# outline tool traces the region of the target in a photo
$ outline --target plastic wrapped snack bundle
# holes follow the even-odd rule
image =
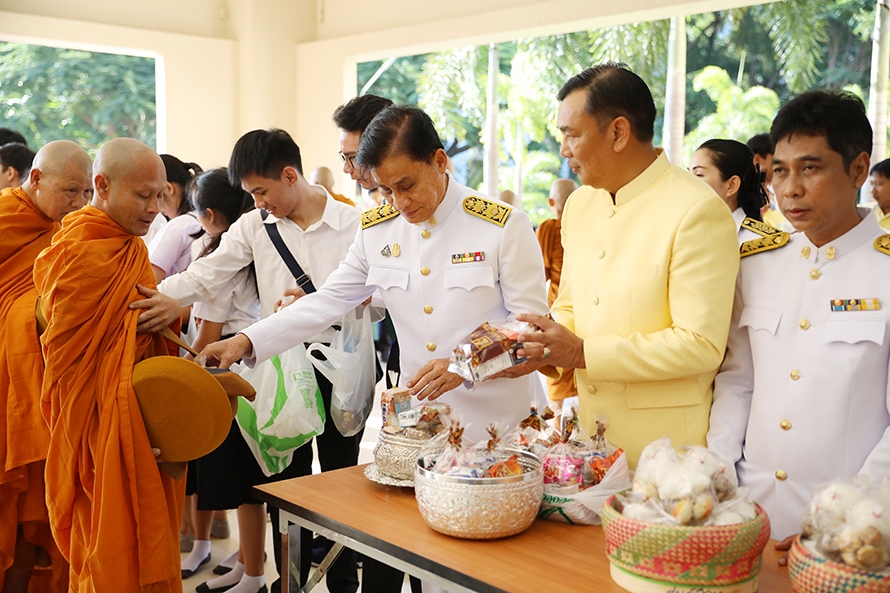
[[[448,371],[454,373],[471,382],[481,382],[502,371],[526,361],[526,357],[519,357],[516,353],[523,345],[517,340],[520,334],[535,329],[530,324],[513,320],[504,320],[483,323],[455,348],[451,356]]]

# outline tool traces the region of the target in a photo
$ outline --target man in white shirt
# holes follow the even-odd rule
[[[856,474],[890,475],[890,393],[888,389],[890,305],[886,300],[890,265],[890,235],[883,235],[869,210],[856,208],[857,192],[867,178],[873,134],[861,101],[852,94],[817,91],[801,94],[782,108],[772,124],[771,139],[774,145],[773,184],[782,213],[798,232],[774,234],[744,243],[725,360],[716,378],[707,445],[736,466],[741,483],[767,512],[772,526],[772,537],[786,540],[775,547],[787,550],[814,489],[830,481]]]
[[[223,236],[219,248],[213,253],[192,263],[184,272],[168,278],[159,286],[160,295],[132,304],[132,308],[148,308],[139,318],[143,327],[159,323],[172,312],[162,305],[163,295],[173,297],[182,306],[213,298],[240,270],[251,263],[255,266],[261,318],[267,318],[285,302],[305,295],[270,239],[265,226],[274,224],[286,246],[315,287],[321,287],[345,257],[359,228],[360,212],[354,208],[333,199],[327,192],[323,195],[303,177],[299,148],[285,131],[273,129],[248,132],[235,144],[229,165],[230,182],[240,185],[253,196],[257,209],[240,217]],[[342,437],[331,419],[330,408],[331,386],[320,372],[315,372],[325,405],[327,420],[324,433],[315,439],[323,472],[357,464],[361,433],[352,437]],[[355,592],[358,586],[354,553],[345,549],[328,574],[328,588],[333,592]],[[290,466],[283,472],[275,476],[276,480],[311,474],[312,447],[304,446],[296,450]],[[300,574],[305,581],[309,571],[310,532],[301,530],[303,556]],[[335,331],[328,325],[306,341],[330,343]],[[273,538],[276,548],[276,563],[280,561],[280,538]],[[277,509],[270,508],[273,524],[277,526]]]

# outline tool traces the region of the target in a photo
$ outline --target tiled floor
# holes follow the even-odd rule
[[[183,589],[185,593],[191,593],[199,585],[209,579],[217,577],[212,572],[213,568],[238,549],[238,538],[237,517],[235,511],[230,511],[228,515],[230,524],[231,537],[227,539],[211,539],[211,561],[200,568],[196,574],[183,582]],[[378,387],[374,405],[371,415],[367,421],[361,445],[359,460],[360,464],[372,462],[373,458],[373,450],[381,425],[379,395],[382,388],[382,382]],[[266,549],[268,558],[265,566],[267,585],[272,583],[277,577],[273,556],[272,537],[277,530],[269,523],[266,530]],[[312,592],[329,593],[324,580]],[[402,592],[409,593],[410,589],[406,581]],[[317,474],[320,469],[316,460],[313,469]],[[182,560],[188,555],[182,553]],[[361,570],[358,576],[361,580]]]

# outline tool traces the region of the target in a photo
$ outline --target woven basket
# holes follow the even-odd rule
[[[890,591],[890,576],[862,571],[851,567],[828,560],[813,553],[803,545],[798,537],[793,544],[789,553],[789,571],[794,593],[885,593]]]
[[[758,514],[754,519],[740,524],[717,526],[673,526],[648,523],[625,517],[617,509],[617,503],[614,494],[603,506],[602,519],[606,542],[606,553],[615,569],[661,584],[673,584],[685,587],[719,587],[748,582],[752,585],[762,566],[762,552],[770,537],[770,523],[764,511],[757,505]]]

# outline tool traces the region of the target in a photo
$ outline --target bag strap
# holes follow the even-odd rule
[[[276,224],[265,224],[268,214],[266,210],[261,210],[261,217],[264,222],[263,224],[273,244],[284,262],[296,280],[298,285],[306,294],[310,294],[316,291],[309,276],[305,273],[297,261],[284,243]]]

